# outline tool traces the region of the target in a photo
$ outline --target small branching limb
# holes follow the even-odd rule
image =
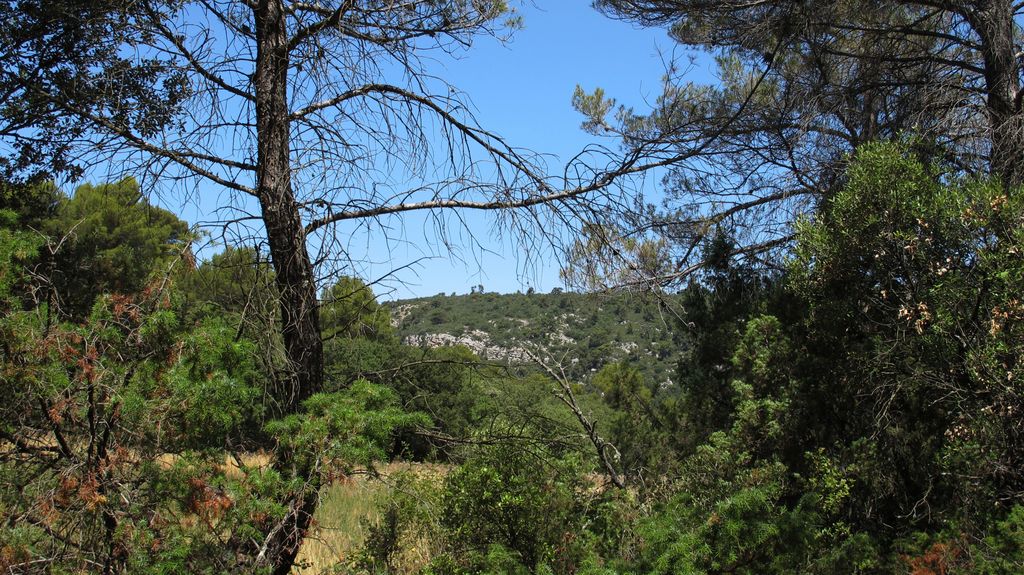
[[[307,478],[302,487],[295,492],[288,504],[288,510],[277,525],[269,531],[255,559],[255,565],[262,568],[269,567],[274,575],[284,575],[290,572],[302,543],[306,537],[312,524],[314,514],[319,503],[319,492],[323,479],[322,460],[318,457],[309,470],[300,473]],[[281,468],[288,466],[288,461],[278,462]]]
[[[616,464],[620,459],[620,452],[612,443],[604,439],[597,431],[597,422],[586,415],[579,404],[574,393],[570,382],[560,364],[551,365],[549,361],[543,360],[531,351],[525,350],[531,360],[545,370],[559,386],[559,390],[555,391],[554,395],[570,409],[583,428],[589,440],[594,447],[600,461],[611,481],[618,488],[625,488],[625,479],[616,468]]]

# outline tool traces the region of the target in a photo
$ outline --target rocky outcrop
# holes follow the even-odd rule
[[[482,359],[490,361],[503,361],[515,364],[527,363],[531,361],[529,353],[521,347],[504,347],[493,344],[488,333],[478,330],[472,330],[459,335],[444,333],[432,333],[408,335],[403,339],[403,343],[410,346],[434,348],[452,346],[465,346]]]

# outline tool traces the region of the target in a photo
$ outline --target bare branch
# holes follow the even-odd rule
[[[625,480],[616,468],[615,464],[619,461],[620,457],[619,451],[609,442],[601,437],[596,428],[596,421],[591,420],[581,409],[569,382],[560,366],[557,370],[528,350],[527,353],[535,363],[543,368],[558,384],[561,390],[554,395],[570,409],[586,433],[595,450],[602,465],[614,485],[621,489],[626,487]]]
[[[320,14],[324,16],[322,19],[312,24],[308,25],[297,31],[289,41],[287,50],[290,52],[311,37],[316,35],[326,29],[338,26],[341,20],[354,4],[354,0],[347,0],[332,11],[327,11],[320,7],[303,3],[296,3],[291,6],[291,10],[306,10]]]

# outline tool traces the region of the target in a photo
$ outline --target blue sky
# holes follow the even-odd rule
[[[582,117],[572,109],[571,98],[577,84],[589,92],[598,86],[620,103],[643,111],[657,98],[667,59],[679,49],[663,29],[644,29],[605,17],[592,8],[589,0],[524,1],[515,6],[525,25],[506,44],[483,36],[457,58],[438,60],[432,72],[465,94],[478,123],[516,147],[547,155],[552,173],[561,173],[561,165],[592,143],[615,147],[616,141],[599,142],[579,128]],[[353,266],[344,272],[375,283],[374,290],[383,299],[396,299],[447,293],[468,293],[472,286],[483,285],[486,290],[507,293],[532,287],[542,292],[560,286],[559,264],[548,250],[533,250],[528,257],[499,230],[490,215],[477,212],[464,214],[465,228],[451,236],[455,257],[438,240],[428,217],[416,213],[384,222],[391,226],[386,235],[348,235],[343,239]],[[152,198],[162,206],[175,210],[190,223],[214,222],[227,216],[215,207],[233,205],[258,214],[258,209],[249,202],[208,189],[192,191],[191,202],[158,193]],[[646,181],[645,194],[657,194],[656,175]],[[708,81],[707,71],[696,70],[694,80]],[[212,255],[217,247],[201,249],[200,257]],[[338,234],[351,233],[351,228],[338,227]],[[99,169],[89,179],[104,179]]]
[[[571,108],[571,97],[577,84],[590,91],[599,86],[619,102],[642,110],[658,96],[666,57],[662,52],[671,53],[675,46],[662,29],[640,29],[631,24],[606,18],[591,7],[589,0],[558,0],[539,6],[519,6],[525,28],[516,32],[511,41],[503,45],[492,39],[481,39],[458,60],[443,62],[437,73],[468,95],[480,124],[517,146],[553,156],[548,163],[555,169],[596,139],[579,128],[582,117]],[[561,285],[557,263],[549,252],[536,252],[528,259],[511,242],[493,239],[494,224],[485,216],[473,213],[470,227],[485,249],[461,247],[461,262],[440,254],[399,273],[377,292],[386,299],[432,295],[442,292],[467,293],[471,287],[482,283],[487,291],[513,292],[531,287],[544,292]],[[367,266],[364,272],[370,279],[434,251],[427,244],[432,232],[416,218],[405,219],[407,241],[381,255],[369,241],[370,258],[380,263]]]

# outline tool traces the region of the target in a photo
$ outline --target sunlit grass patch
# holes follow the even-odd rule
[[[220,470],[228,477],[239,478],[244,475],[243,468],[251,472],[269,468],[273,462],[273,454],[261,451],[240,453],[237,460],[230,454],[225,454],[223,463],[219,465]],[[163,469],[169,469],[180,459],[181,455],[170,453],[159,454],[155,459],[156,463]],[[239,466],[239,459],[242,465]]]
[[[447,472],[447,467],[432,465],[414,465],[406,463],[395,463],[381,467],[379,479],[366,475],[357,475],[338,480],[323,489],[312,532],[304,542],[297,559],[297,566],[292,573],[306,575],[328,573],[353,564],[373,525],[379,520],[378,503],[381,497],[388,494],[391,489],[390,477],[399,472],[412,470],[419,477],[441,480]],[[413,572],[412,565],[423,566],[429,561],[428,545],[422,544],[406,549],[399,561],[399,572]]]
[[[376,518],[375,493],[383,488],[383,484],[360,477],[340,480],[323,489],[312,532],[305,540],[298,556],[297,567],[293,572],[307,574],[328,572],[336,566],[349,564],[365,539],[370,522]]]

